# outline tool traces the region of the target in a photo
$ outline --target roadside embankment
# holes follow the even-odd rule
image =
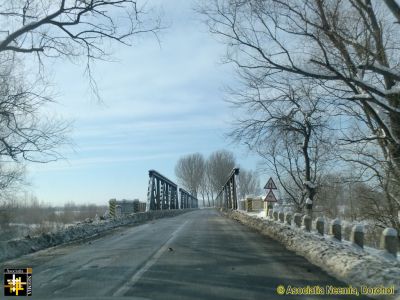
[[[82,239],[94,237],[109,230],[122,226],[146,223],[146,221],[168,217],[172,217],[195,210],[193,209],[187,209],[181,210],[169,210],[153,211],[131,214],[121,218],[116,219],[96,220],[98,221],[91,220],[68,227],[68,228],[49,233],[43,233],[37,236],[27,236],[23,238],[0,242],[0,261],[15,258],[20,256],[47,248],[75,241]]]
[[[285,246],[287,249],[295,252],[333,276],[349,285],[360,288],[363,287],[374,288],[394,286],[395,294],[390,296],[368,295],[376,299],[393,299],[400,300],[400,262],[395,259],[388,259],[382,252],[382,257],[372,255],[358,247],[341,242],[326,235],[322,236],[311,232],[269,219],[263,219],[251,216],[239,211],[225,211],[225,215],[245,225],[258,231],[262,234],[276,240]]]

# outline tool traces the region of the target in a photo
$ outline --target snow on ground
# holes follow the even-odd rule
[[[382,250],[371,247],[365,246],[365,244],[363,250],[368,253],[372,255],[377,256],[380,258],[387,258],[385,259],[393,260],[392,256],[387,256]],[[243,213],[245,213],[250,216],[259,218],[264,219],[268,219],[264,210],[263,211],[257,212],[247,212],[243,211]],[[349,227],[353,227],[354,223],[353,223],[346,221],[341,221],[342,228]],[[328,228],[327,224],[331,224],[331,222],[335,220],[329,220],[327,221],[324,217],[325,225],[325,230],[326,234],[328,232]],[[315,228],[315,222],[313,222],[313,228],[311,232],[318,236],[319,236]],[[351,242],[347,240],[343,240],[343,243],[353,246],[355,246]],[[397,259],[400,263],[400,250],[397,255]],[[363,224],[356,225],[365,227],[365,225]],[[292,223],[291,227],[295,227]],[[342,238],[343,239],[344,238],[343,233]]]
[[[313,232],[307,232],[300,228],[275,221],[265,217],[265,212],[255,213],[249,213],[236,211],[226,212],[231,218],[235,219],[248,226],[258,230],[264,235],[271,237],[284,245],[287,249],[291,250],[304,257],[312,263],[320,267],[333,276],[346,283],[357,287],[366,286],[372,287],[383,286],[388,287],[394,285],[396,295],[392,296],[378,296],[373,298],[380,299],[393,299],[400,300],[400,261],[380,250],[369,248],[362,249],[346,241],[341,242],[327,235],[321,236]]]
[[[149,220],[175,216],[187,212],[192,211],[190,208],[185,210],[165,210],[131,214],[123,218],[102,220],[96,219],[94,220],[88,219],[84,222],[56,231],[57,232],[44,233],[38,236],[27,236],[23,238],[0,242],[0,261],[3,261],[50,247],[86,238],[92,237],[120,226],[143,223]]]

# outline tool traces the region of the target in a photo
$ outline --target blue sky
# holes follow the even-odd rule
[[[67,159],[47,164],[30,164],[28,168],[28,178],[32,184],[31,189],[39,200],[58,206],[66,202],[105,204],[110,198],[146,199],[149,169],[155,169],[175,181],[174,167],[180,156],[198,151],[206,156],[213,151],[224,148],[233,150],[240,165],[248,169],[255,169],[257,158],[247,153],[246,148],[233,145],[224,137],[229,129],[234,113],[224,101],[223,85],[236,84],[232,66],[220,64],[220,60],[226,48],[214,40],[193,10],[193,1],[152,1],[148,3],[164,10],[163,20],[170,25],[160,36],[161,44],[151,35],[141,37],[132,48],[115,44],[113,51],[114,62],[97,62],[93,69],[102,99],[100,104],[92,95],[82,65],[59,61],[49,66],[57,102],[46,110],[66,120],[74,121],[70,136],[74,144],[60,150]]]

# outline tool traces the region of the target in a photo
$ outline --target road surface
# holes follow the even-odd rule
[[[299,287],[321,285],[345,286],[302,258],[285,249],[278,243],[259,234],[232,220],[223,217],[213,210],[200,210],[175,217],[156,220],[139,226],[119,228],[99,238],[44,250],[24,257],[6,262],[3,267],[33,267],[32,279],[33,283],[31,299],[119,299],[282,299],[352,299],[356,297],[277,295],[276,288],[279,284]]]

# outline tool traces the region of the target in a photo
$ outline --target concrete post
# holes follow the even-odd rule
[[[110,218],[114,219],[116,216],[116,198],[115,200],[114,198],[109,200],[109,214]]]
[[[313,201],[309,198],[307,198],[305,204],[306,202],[306,214],[312,218],[312,213]]]
[[[278,219],[278,211],[274,210],[273,213],[273,217],[276,222]]]
[[[251,212],[253,209],[253,204],[252,206],[253,202],[253,199],[251,198],[246,198],[246,210],[247,212]]]
[[[338,219],[336,219],[332,221],[330,229],[330,234],[334,236],[333,237],[339,241],[341,241],[342,236],[341,231],[341,221]]]
[[[284,223],[284,212],[282,211],[281,210],[278,214],[279,220],[281,223]]]
[[[380,248],[385,250],[390,254],[394,256],[395,257],[397,257],[397,232],[398,231],[393,228],[386,228],[382,233],[381,237]]]
[[[322,217],[318,217],[316,220],[316,228],[317,232],[321,235],[324,235],[324,219]]]
[[[115,208],[115,218],[119,218],[122,217],[122,209],[121,205],[116,205]]]
[[[302,219],[302,222],[304,230],[309,231],[307,232],[311,231],[311,227],[312,221],[311,217],[308,215],[304,215]]]
[[[361,225],[356,225],[354,226],[353,226],[350,239],[352,243],[362,248],[363,248],[364,242],[364,227]]]
[[[286,224],[291,225],[292,217],[292,213],[288,212],[285,214],[285,220]]]
[[[294,222],[298,228],[299,227],[301,226],[301,221],[302,215],[299,213],[295,213],[294,216]]]
[[[269,219],[271,219],[272,221],[273,217],[273,210],[271,209],[268,210],[268,215]]]

